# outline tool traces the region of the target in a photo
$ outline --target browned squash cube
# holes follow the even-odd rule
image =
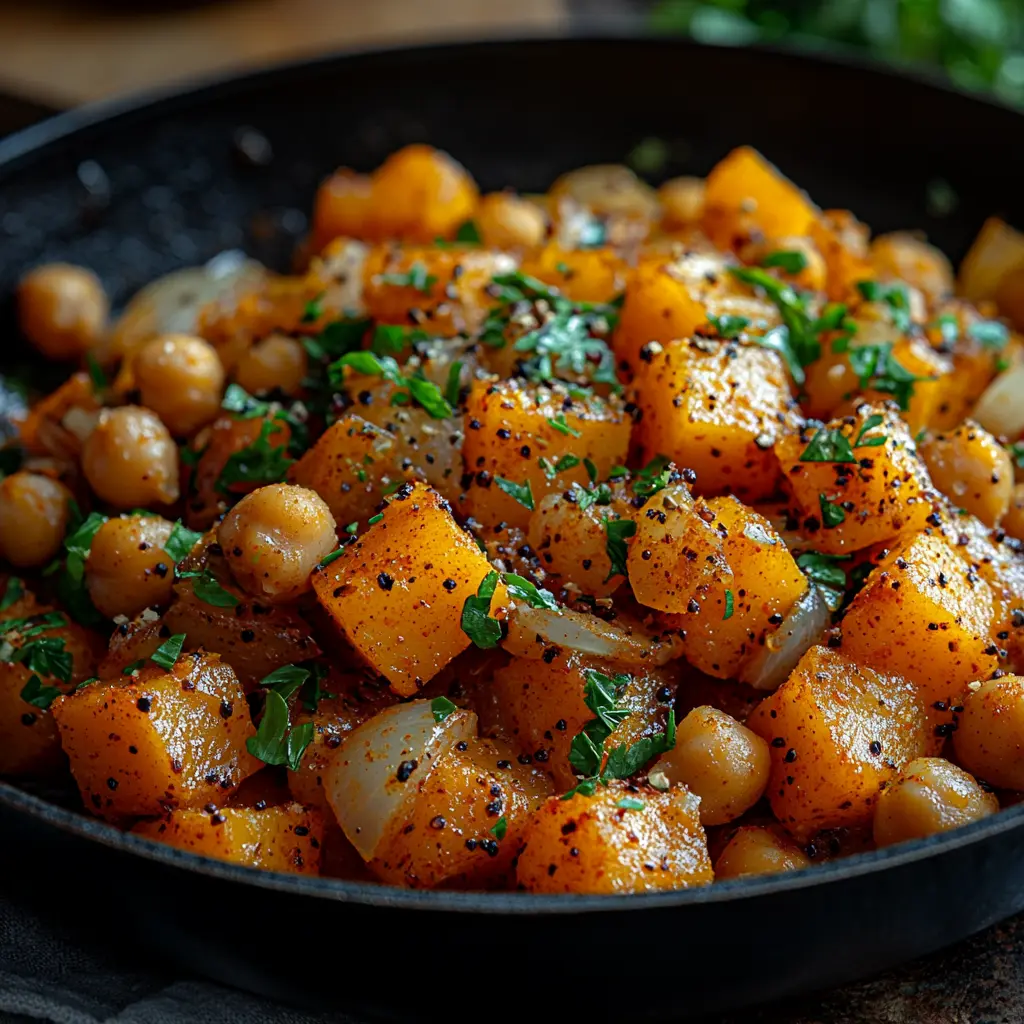
[[[134,816],[157,816],[174,807],[194,808],[219,803],[245,778],[262,764],[246,751],[246,740],[255,734],[245,696],[232,669],[213,654],[181,655],[169,672],[150,663],[132,676],[110,681],[98,681],[57,700],[51,708],[85,806],[98,816],[113,820]]]
[[[457,526],[446,500],[422,484],[406,484],[390,499],[382,517],[334,560],[313,574],[313,585],[318,601],[362,657],[389,681],[395,693],[407,697],[417,692],[452,659],[471,643],[461,626],[461,617],[466,598],[475,592],[492,567],[471,536]],[[505,589],[500,584],[492,602],[492,616],[504,605]]]
[[[854,416],[833,420],[824,426],[811,425],[779,439],[776,448],[784,479],[800,510],[802,533],[817,550],[831,554],[850,552],[926,527],[934,510],[930,479],[906,425],[891,408],[862,405]]]
[[[549,798],[527,823],[521,835],[526,847],[519,857],[517,872],[518,883],[528,891],[550,893],[624,893],[686,888],[710,883],[714,876],[705,836],[699,817],[699,800],[683,786],[664,792],[614,783],[608,787],[599,787],[592,797],[575,794],[571,799]]]
[[[869,824],[881,786],[892,780],[903,765],[926,752],[928,733],[924,699],[914,684],[898,676],[886,675],[864,667],[837,651],[819,646],[809,649],[787,681],[755,710],[745,724],[769,743],[772,765],[767,794],[777,819],[801,842],[821,829]]]
[[[606,479],[612,467],[625,463],[632,424],[618,399],[572,398],[563,385],[532,385],[516,379],[493,383],[477,382],[471,388],[466,407],[466,437],[463,449],[466,473],[471,476],[466,495],[466,509],[483,524],[505,523],[526,530],[535,507],[550,493],[565,491],[575,483],[585,485],[589,479],[584,459],[592,460],[600,480]]]
[[[647,458],[660,454],[698,473],[694,491],[707,495],[729,492],[749,501],[766,498],[776,489],[780,472],[772,447],[787,424],[795,427],[795,404],[784,365],[777,353],[758,346],[698,339],[672,342],[649,353],[650,360],[637,375],[637,403],[643,413],[636,431]]]
[[[161,820],[140,822],[131,831],[148,838],[196,854],[264,870],[309,875],[319,875],[325,820],[320,812],[292,803],[283,805],[246,808],[236,807],[208,810],[176,809]]]
[[[957,704],[968,683],[988,678],[998,665],[998,650],[991,637],[994,605],[990,586],[938,536],[918,535],[897,546],[871,574],[851,604],[842,622],[843,652],[860,664],[915,680],[928,703]]]

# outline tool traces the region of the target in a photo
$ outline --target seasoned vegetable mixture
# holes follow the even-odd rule
[[[568,172],[544,195],[480,194],[470,174],[445,154],[419,144],[398,151],[369,176],[341,169],[322,184],[296,274],[280,276],[234,252],[150,284],[111,322],[102,283],[86,268],[53,264],[27,272],[17,293],[23,332],[38,351],[74,372],[24,411],[0,457],[0,775],[75,782],[85,812],[159,842],[253,867],[425,887],[600,893],[682,888],[745,875],[785,871],[955,828],[997,812],[1024,788],[1024,504],[1024,237],[997,219],[987,223],[956,279],[946,258],[915,233],[875,236],[847,210],[822,210],[752,149],[735,149],[704,180],[680,177],[654,190],[621,165]]]

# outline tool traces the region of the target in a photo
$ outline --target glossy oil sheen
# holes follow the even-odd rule
[[[672,156],[664,175],[705,172],[734,145],[749,142],[775,161],[823,206],[848,206],[877,231],[920,227],[957,260],[986,216],[997,213],[1024,225],[1019,169],[1024,148],[1020,114],[889,72],[758,50],[710,49],[675,40],[577,39],[473,44],[331,58],[274,70],[139,104],[119,103],[62,116],[0,143],[0,330],[12,338],[11,285],[29,265],[56,258],[86,264],[98,272],[117,304],[156,275],[238,246],[282,269],[304,225],[318,179],[340,163],[367,171],[404,143],[429,140],[463,160],[484,188],[543,189],[566,168],[621,159],[647,135],[667,139]],[[0,784],[0,863],[10,877],[46,879],[46,885],[21,885],[17,896],[93,943],[106,938],[123,958],[136,949],[149,966],[174,965],[289,1002],[398,1019],[451,1018],[451,996],[493,1019],[516,1015],[675,1020],[844,982],[951,943],[1024,907],[1024,809],[1017,807],[954,833],[785,876],[729,882],[684,892],[599,899],[423,892],[255,872],[150,844]],[[565,971],[573,963],[597,965],[594,950],[638,964],[652,984]],[[275,155],[268,165],[244,159],[232,139],[245,127],[263,133]],[[929,212],[929,182],[950,184],[960,200],[951,216]],[[2,367],[17,366],[29,353],[4,347]]]

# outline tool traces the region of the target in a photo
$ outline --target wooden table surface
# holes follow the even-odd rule
[[[269,0],[211,0],[190,3],[147,0],[109,4],[47,0],[0,0],[0,87],[59,108],[201,75],[349,47],[499,34],[517,29],[536,32],[556,29],[565,22],[565,0]]]

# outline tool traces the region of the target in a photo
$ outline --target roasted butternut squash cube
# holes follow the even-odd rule
[[[596,397],[572,398],[564,385],[531,385],[517,379],[494,383],[474,382],[466,406],[466,436],[463,453],[468,483],[465,502],[466,510],[485,525],[503,523],[526,530],[535,507],[551,492],[562,492],[576,484],[583,486],[590,480],[584,460],[589,459],[596,467],[598,479],[606,479],[612,467],[625,463],[632,424],[618,399]]]
[[[933,305],[952,294],[954,286],[953,270],[948,257],[912,232],[894,232],[877,236],[871,243],[870,254],[876,276],[882,279],[900,280],[922,292],[929,304]]]
[[[906,425],[890,407],[862,405],[855,416],[830,421],[826,426],[810,424],[797,432],[781,437],[775,447],[787,488],[792,492],[800,513],[802,533],[816,550],[831,554],[851,552],[926,527],[934,509],[930,479]]]
[[[787,681],[755,710],[745,724],[769,743],[772,765],[767,794],[777,819],[802,843],[820,829],[869,825],[881,787],[894,778],[903,765],[926,752],[928,741],[925,700],[914,684],[898,675],[883,675],[830,648],[816,646],[807,651]]]
[[[476,331],[494,303],[485,290],[491,285],[493,277],[514,271],[518,262],[508,254],[480,249],[415,246],[400,248],[383,245],[372,248],[363,267],[363,299],[366,313],[381,324],[417,325],[430,336],[447,336]]]
[[[314,876],[319,874],[325,822],[320,811],[307,809],[296,803],[248,808],[236,807],[208,810],[176,809],[160,820],[140,822],[131,830],[135,833],[194,854],[265,870]]]
[[[519,858],[516,875],[520,886],[531,892],[558,893],[622,893],[687,888],[711,883],[714,876],[698,812],[699,800],[681,785],[665,793],[615,783],[608,787],[599,787],[593,796],[574,795],[570,800],[551,798],[526,823],[522,836],[525,847]]]
[[[37,601],[29,592],[6,608],[0,618],[0,776],[46,776],[61,768],[64,763],[56,724],[50,709],[58,691],[66,693],[93,674],[104,647],[101,638]],[[23,648],[39,642],[60,652],[48,661],[71,658],[66,681],[62,670],[56,675],[34,671],[32,657],[21,660]]]
[[[869,229],[858,221],[849,210],[827,210],[820,213],[810,224],[809,233],[825,261],[827,277],[825,290],[828,298],[833,301],[844,301],[854,297],[857,282],[872,279],[874,271],[869,256]]]
[[[396,819],[380,840],[374,859],[367,865],[376,876],[389,883],[414,888],[437,887],[476,888],[507,887],[525,822],[530,814],[553,790],[549,779],[517,762],[509,746],[494,740],[481,738],[461,742],[451,747],[419,782],[405,814]]]
[[[969,682],[988,678],[998,665],[998,650],[991,637],[994,611],[992,592],[985,580],[962,561],[946,542],[937,536],[917,535],[896,546],[887,558],[873,571],[852,602],[842,622],[843,652],[859,663],[883,672],[898,674],[917,683],[928,704],[957,704]]]
[[[795,405],[784,364],[775,352],[753,345],[702,340],[672,342],[654,352],[637,377],[637,403],[642,413],[636,432],[647,458],[660,454],[698,473],[694,491],[705,496],[730,492],[749,502],[766,498],[777,488],[780,468],[771,448],[787,424],[795,426]]]
[[[524,259],[521,269],[525,273],[555,287],[569,299],[579,302],[610,302],[623,292],[625,286],[627,263],[610,248],[568,249],[552,242]]]
[[[555,647],[555,657],[540,661],[523,657],[515,658],[505,667],[495,672],[491,687],[497,718],[497,734],[505,737],[524,756],[532,759],[551,774],[560,788],[569,790],[577,779],[568,758],[572,740],[594,716],[584,702],[590,669],[611,677],[622,671],[613,664]],[[665,731],[667,713],[674,695],[674,682],[671,671],[654,669],[630,669],[618,706],[630,711],[606,742],[608,749],[624,744],[628,747],[644,737]]]
[[[701,671],[718,678],[735,678],[742,665],[754,655],[807,589],[808,581],[781,538],[768,520],[732,497],[708,499],[704,506],[714,517],[708,525],[721,537],[722,553],[732,575],[721,575],[694,589],[683,614],[672,616],[671,624],[681,630],[683,651],[688,662]]]
[[[492,567],[471,536],[456,524],[446,500],[422,484],[403,485],[389,501],[380,520],[344,549],[337,558],[314,573],[312,582],[317,599],[357,652],[402,696],[412,696],[452,659],[471,643],[461,627],[461,615],[466,598],[475,592]],[[492,602],[492,616],[504,605],[505,590],[500,584]]]
[[[312,232],[310,243],[312,251],[319,252],[333,239],[341,237],[361,238],[370,236],[373,230],[372,220],[373,210],[372,183],[369,176],[357,173],[347,168],[340,168],[328,177],[318,187],[314,202]]]
[[[694,250],[674,259],[663,257],[644,258],[627,278],[624,302],[618,326],[612,339],[617,359],[636,370],[640,361],[641,350],[652,341],[664,344],[677,339],[692,337],[700,328],[708,328],[709,316],[743,316],[759,331],[779,323],[778,311],[772,303],[753,294],[751,290],[730,275],[729,268],[736,265],[733,260],[718,253]]]
[[[115,821],[132,816],[157,816],[175,807],[194,808],[218,803],[262,764],[246,750],[246,740],[255,734],[245,696],[232,669],[215,654],[183,654],[168,672],[150,663],[131,677],[93,683],[53,702],[52,711],[86,808],[101,817]]]
[[[768,239],[806,235],[818,212],[804,192],[786,178],[756,150],[743,146],[732,151],[713,168],[706,180],[702,225],[710,238],[721,248],[728,248],[732,235],[749,233],[749,229],[742,226],[749,222]]]

